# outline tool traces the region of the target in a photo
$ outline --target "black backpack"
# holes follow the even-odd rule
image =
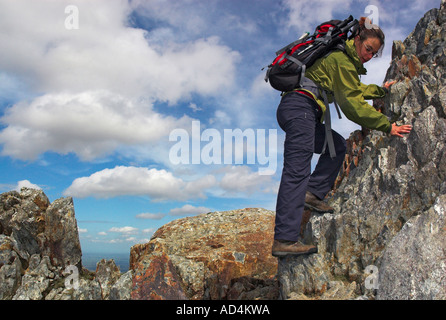
[[[358,21],[351,16],[343,20],[333,20],[323,23],[316,27],[314,34],[310,36],[308,32],[304,34],[301,38],[293,42],[276,52],[276,57],[273,62],[269,65],[265,77],[265,81],[270,83],[274,89],[284,92],[291,91],[297,88],[303,87],[303,82],[305,74],[306,68],[310,67],[316,60],[327,55],[336,49],[344,50],[345,41],[355,35],[359,25]],[[351,36],[347,37],[350,30]]]

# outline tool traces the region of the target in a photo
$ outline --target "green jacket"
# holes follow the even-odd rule
[[[317,60],[306,72],[306,77],[313,81],[329,92],[333,93],[336,100],[342,111],[348,119],[364,127],[389,133],[391,129],[391,125],[386,116],[378,111],[365,100],[385,97],[386,93],[385,89],[374,84],[366,85],[360,82],[359,75],[364,75],[367,71],[364,67],[355,49],[354,40],[349,40],[346,42],[345,53],[339,50],[332,53],[328,56]],[[325,103],[317,98],[318,103],[325,113]],[[333,97],[329,94],[329,102],[333,102]]]

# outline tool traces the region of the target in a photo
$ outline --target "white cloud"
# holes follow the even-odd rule
[[[139,167],[132,167],[118,166],[112,169],[105,169],[95,173],[87,177],[77,178],[63,194],[81,198],[90,196],[94,197],[105,198],[124,195],[143,196],[149,196],[153,201],[174,200],[186,200],[192,198],[204,198],[206,189],[215,185],[216,181],[214,177],[209,175],[199,178],[197,180],[188,182],[176,177],[171,173],[164,170],[151,169]]]
[[[117,166],[111,169],[105,169],[94,173],[89,176],[75,179],[71,185],[64,191],[64,195],[82,198],[88,197],[107,198],[127,195],[132,196],[147,196],[153,201],[166,201],[170,200],[183,201],[198,198],[206,198],[208,193],[218,197],[236,196],[241,197],[258,193],[271,193],[277,190],[273,180],[273,176],[267,175],[261,175],[251,167],[243,165],[238,166],[229,166],[213,171],[213,174],[194,175],[193,179],[187,180],[175,176],[170,172],[153,168]],[[205,207],[195,207],[188,204],[180,208],[172,209],[169,213],[170,215],[195,214],[212,211]],[[160,219],[165,216],[160,213],[141,213],[135,217],[143,219]]]
[[[192,215],[197,215],[199,214],[211,212],[211,209],[204,207],[201,206],[197,207],[187,204],[180,208],[175,208],[170,210],[169,215],[173,216]]]
[[[130,226],[126,226],[124,227],[113,227],[109,229],[109,232],[114,232],[123,234],[128,235],[133,235],[138,233],[138,229]]]
[[[19,191],[23,188],[35,189],[42,190],[40,189],[42,188],[37,185],[32,183],[28,180],[20,180],[22,181],[18,181],[17,185],[14,190]]]
[[[352,0],[337,0],[339,1],[315,0],[311,1],[311,5],[307,0],[285,0],[284,3],[289,10],[288,27],[296,27],[303,32],[308,30],[311,34],[314,30],[314,27],[320,24],[321,22],[333,19],[333,11],[340,8],[344,10],[349,9],[352,2]]]
[[[164,22],[162,25],[167,23],[170,28],[163,27],[155,28],[150,33],[149,39],[153,41],[157,39],[157,35],[162,34],[165,42],[166,36],[169,40],[183,42],[186,38],[201,36],[204,32],[229,34],[236,33],[251,34],[259,30],[258,21],[245,13],[239,6],[235,7],[242,10],[234,10],[233,14],[224,1],[207,1],[185,0],[180,1],[164,0],[132,0],[133,7],[140,15]],[[222,8],[222,3],[226,4]]]
[[[193,112],[202,111],[203,109],[199,107],[194,103],[190,103],[189,106],[189,107]]]
[[[250,167],[241,165],[239,166],[229,166],[219,171],[224,173],[219,185],[227,194],[234,195],[243,193],[248,194],[252,194],[256,192],[262,192],[265,188],[269,188],[272,183],[272,176],[268,175],[260,175],[257,171],[253,172]]]
[[[170,131],[177,127],[187,125],[191,121],[186,117],[176,119],[170,116],[163,116],[154,112],[150,106],[138,101],[133,101],[122,96],[108,91],[89,91],[77,94],[49,94],[34,99],[31,103],[21,102],[8,109],[5,116],[0,120],[8,126],[0,133],[0,141],[4,146],[1,154],[25,160],[35,160],[39,154],[48,151],[52,151],[64,154],[71,152],[76,153],[82,160],[92,160],[111,152],[122,145],[154,144],[167,137]]]
[[[139,239],[135,237],[122,237],[124,238],[107,239],[109,240],[101,239],[94,239],[90,240],[90,242],[95,243],[102,243],[115,245],[118,244],[128,243],[128,242],[133,244],[142,243],[146,243],[150,241],[150,239],[146,238]]]
[[[141,213],[136,215],[136,218],[142,219],[146,219],[159,220],[165,217],[165,214],[159,213]]]
[[[186,34],[196,34],[202,31],[209,26],[206,22],[206,18],[212,10],[212,2],[203,2],[187,0],[180,1],[162,0],[153,0],[149,1],[141,0],[135,0],[131,3],[138,13],[147,17],[168,23],[168,25],[176,28],[180,28],[184,30]]]
[[[156,230],[156,228],[146,228],[148,229],[144,229],[143,228],[142,233],[149,234],[153,234]]]
[[[178,45],[173,43],[164,43],[162,51],[152,48],[146,39],[147,31],[128,27],[127,22],[132,6],[126,1],[115,0],[79,1],[31,1],[15,0],[3,2],[0,12],[0,28],[4,31],[0,35],[0,44],[3,53],[0,65],[2,69],[21,74],[22,79],[39,91],[48,92],[98,90],[104,89],[129,96],[141,95],[174,103],[194,92],[201,94],[209,94],[218,93],[224,88],[232,85],[238,53],[219,43],[219,39],[215,37],[203,38]],[[79,30],[67,30],[64,23],[67,16],[64,9],[68,4],[77,6],[79,10]]]

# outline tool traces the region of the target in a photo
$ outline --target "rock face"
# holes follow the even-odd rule
[[[400,139],[374,131],[363,137],[357,132],[352,135],[350,152],[334,193],[327,200],[335,209],[335,214],[313,215],[306,225],[304,233],[306,241],[318,244],[319,253],[306,258],[280,259],[278,272],[282,296],[288,298],[298,295],[323,297],[330,294],[336,288],[343,287],[341,291],[349,297],[357,296],[380,299],[446,299],[446,145],[446,2],[442,1],[440,9],[433,9],[426,13],[406,40],[394,42],[392,62],[385,80],[398,80],[380,106],[388,117],[400,124],[412,124],[413,130],[406,138]]]

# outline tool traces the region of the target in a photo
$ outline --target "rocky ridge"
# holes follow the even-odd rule
[[[82,267],[82,254],[72,198],[61,198],[51,203],[41,190],[23,189],[19,192],[11,191],[0,195],[0,299],[29,300],[206,299],[446,299],[446,55],[446,1],[442,0],[440,8],[427,11],[407,40],[394,42],[392,61],[385,80],[397,80],[389,95],[376,106],[394,121],[413,124],[413,130],[405,139],[397,139],[378,132],[357,131],[349,138],[349,151],[335,189],[326,200],[336,209],[334,214],[320,215],[306,211],[302,228],[305,242],[317,243],[319,252],[310,256],[275,259],[270,254],[273,234],[274,212],[255,208],[211,213],[175,220],[160,228],[148,243],[136,245],[130,250],[130,270],[122,274],[112,260],[100,260],[94,273]]]

